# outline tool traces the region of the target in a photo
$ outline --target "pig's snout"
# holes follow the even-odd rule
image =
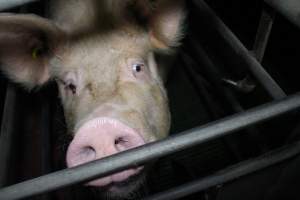
[[[97,118],[92,120],[85,123],[78,131],[75,135],[69,147],[68,147],[66,159],[68,167],[72,167],[112,155],[116,153],[136,147],[145,144],[144,139],[140,136],[138,132],[119,121],[111,118]],[[89,182],[87,185],[92,186],[96,186],[101,187],[116,182],[120,182],[125,180],[131,176],[136,174],[143,168],[141,167],[133,169],[129,169],[94,181]]]

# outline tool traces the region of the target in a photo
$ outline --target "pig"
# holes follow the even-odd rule
[[[21,85],[28,90],[39,88],[51,80],[56,82],[63,107],[68,131],[65,133],[73,136],[66,154],[66,167],[73,167],[164,138],[168,135],[170,124],[170,116],[166,91],[164,87],[163,72],[166,67],[157,60],[157,55],[172,56],[178,47],[183,36],[184,21],[186,14],[183,0],[52,0],[50,6],[48,19],[31,14],[20,14],[4,13],[0,14],[0,69],[9,79]],[[98,188],[106,188],[106,192],[112,197],[126,197],[139,188],[145,177],[145,166],[137,166],[109,176],[88,182],[86,186]]]

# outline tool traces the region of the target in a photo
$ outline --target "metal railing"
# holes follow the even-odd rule
[[[201,16],[205,18],[207,22],[207,26],[213,27],[219,34],[230,46],[234,51],[237,57],[239,57],[244,60],[248,68],[263,87],[269,94],[273,99],[280,99],[286,96],[285,92],[281,88],[276,82],[261,65],[256,58],[251,55],[251,54],[235,35],[232,32],[222,21],[208,5],[204,1],[200,0],[194,0],[195,5],[196,5]]]
[[[284,161],[292,158],[300,154],[300,141],[293,144],[286,146],[263,155],[256,158],[241,162],[235,165],[223,170],[217,172],[205,178],[188,183],[171,189],[154,195],[150,197],[143,199],[146,200],[172,200],[181,198],[200,191],[207,189],[211,187],[220,185],[225,183],[236,179],[249,174],[266,168]]]
[[[17,184],[0,189],[0,199],[10,200],[23,198],[51,191],[71,185],[105,176],[130,167],[135,167],[149,161],[213,139],[219,138],[239,130],[300,108],[300,93],[286,97],[285,93],[280,87],[264,69],[259,62],[262,58],[267,42],[268,36],[271,30],[270,28],[273,18],[265,24],[266,31],[262,31],[262,46],[256,45],[260,50],[258,60],[248,51],[238,39],[207,5],[203,0],[194,0],[193,2],[198,8],[202,16],[207,18],[210,26],[214,28],[230,46],[235,51],[237,56],[244,60],[248,68],[268,93],[275,101],[225,118],[194,129],[188,130],[180,134],[149,144],[98,160],[76,167],[62,170]],[[292,157],[299,154],[300,150],[300,142],[294,144],[275,151],[252,160],[246,161],[201,180],[193,182],[148,198],[148,199],[175,199],[233,179],[264,168]],[[300,4],[298,0],[266,0],[264,1],[284,15],[294,23],[299,26],[299,17]],[[0,10],[11,8],[26,3],[34,1],[32,0],[4,0],[0,2]]]
[[[0,199],[4,199],[9,200],[22,198],[51,191],[81,182],[86,181],[105,176],[124,169],[137,166],[154,159],[180,151],[183,149],[221,137],[233,132],[252,125],[299,108],[300,108],[300,93],[298,94],[289,96],[286,99],[274,102],[222,119],[208,124],[204,126],[183,132],[175,136],[156,142],[133,149],[108,157],[82,165],[77,167],[66,169],[20,183],[15,185],[3,188],[0,191]]]

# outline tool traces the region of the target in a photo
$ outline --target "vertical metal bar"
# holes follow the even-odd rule
[[[13,132],[15,125],[15,118],[16,96],[16,92],[14,87],[10,84],[8,84],[6,94],[4,106],[3,115],[1,126],[0,145],[0,163],[1,161],[0,168],[0,187],[2,187],[7,184],[9,165],[12,152],[13,140]]]
[[[50,104],[45,97],[45,95],[43,95],[42,100],[42,109],[40,115],[41,113],[41,128],[40,130],[42,135],[41,140],[41,148],[42,146],[41,153],[41,166],[42,174],[46,174],[51,172],[51,161],[50,163],[51,157],[51,149],[50,144],[51,140],[50,133]],[[50,195],[48,194],[44,194],[39,198],[42,200],[48,200],[50,199]]]
[[[222,86],[221,82],[222,78],[224,78],[221,74],[218,69],[202,47],[200,43],[194,39],[191,39],[191,44],[193,44],[193,49],[195,52],[197,56],[196,57],[203,63],[202,67],[204,68],[207,73],[207,74],[212,80],[216,89],[224,98],[229,104],[234,112],[238,113],[244,111],[244,109],[235,97],[231,90],[223,86]],[[263,143],[263,138],[259,135],[258,130],[254,127],[248,127],[245,131],[256,141],[260,141],[255,143],[256,147],[262,152],[266,152],[267,148],[264,141]],[[237,158],[241,158],[241,157],[240,153],[236,153]]]
[[[277,99],[281,99],[287,96],[281,88],[266,71],[261,65],[250,53],[244,46],[241,42],[232,32],[222,21],[208,5],[202,0],[193,0],[194,4],[196,5],[198,9],[200,14],[206,19],[207,25],[213,27],[219,34],[230,46],[234,50],[235,54],[239,57],[244,61],[245,61],[246,65],[255,77],[272,98]]]
[[[267,45],[274,21],[275,17],[275,12],[272,8],[268,7],[265,5],[263,10],[261,16],[258,28],[254,45],[253,50],[254,53],[257,60],[261,63],[263,59]]]

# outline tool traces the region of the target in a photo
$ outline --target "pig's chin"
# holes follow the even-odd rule
[[[139,168],[124,170],[126,171],[119,172],[106,177],[91,181],[86,184],[87,186],[102,187],[103,187],[114,184],[119,185],[124,183],[133,178],[139,174],[143,168],[144,167],[137,167]]]
[[[105,185],[101,184],[103,183],[103,179],[98,179],[90,182],[85,185],[89,187],[95,191],[99,194],[107,199],[122,199],[131,198],[135,196],[135,194],[143,184],[145,181],[145,175],[146,177],[144,170],[142,170],[125,179],[121,181],[111,181],[107,184]],[[110,177],[104,177],[107,178],[112,178]]]

